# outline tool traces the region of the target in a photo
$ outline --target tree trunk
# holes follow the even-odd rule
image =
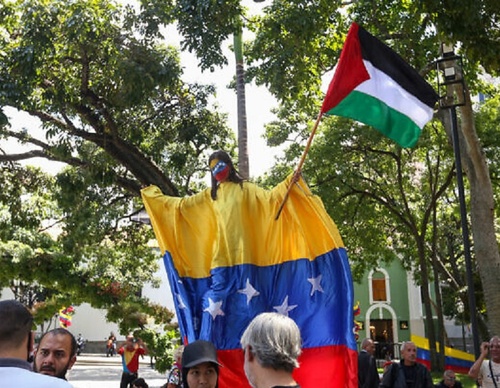
[[[425,314],[425,323],[426,333],[429,343],[430,361],[432,370],[439,370],[439,365],[436,347],[436,337],[433,319],[431,300],[429,292],[429,270],[426,258],[424,244],[424,238],[425,234],[418,237],[418,252],[421,275],[421,288]]]
[[[238,169],[241,175],[246,178],[249,178],[248,138],[247,128],[246,107],[245,84],[245,75],[242,42],[242,31],[234,34],[233,41],[234,39],[234,48],[236,63],[236,77],[237,99],[238,131]]]
[[[469,181],[470,187],[471,226],[474,243],[474,251],[477,264],[482,283],[488,317],[488,324],[491,335],[498,335],[500,331],[500,257],[495,230],[494,203],[493,190],[487,164],[482,147],[477,136],[469,94],[467,105],[460,108],[461,120],[461,154],[465,171]]]
[[[442,304],[442,297],[440,283],[440,279],[437,260],[437,231],[436,208],[435,205],[432,211],[432,265],[434,277],[434,286],[436,301],[435,305],[438,322],[437,328],[438,338],[438,342],[440,343],[439,352],[436,360],[437,362],[437,368],[433,368],[434,371],[444,371],[445,361],[445,346],[448,345],[445,341],[445,334]]]

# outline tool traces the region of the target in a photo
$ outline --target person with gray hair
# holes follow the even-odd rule
[[[380,387],[385,388],[433,388],[433,382],[429,370],[424,365],[417,362],[417,351],[415,343],[411,341],[402,342],[401,349],[401,361],[398,363],[395,362],[391,364],[383,375]]]
[[[31,367],[34,338],[32,330],[33,322],[33,317],[27,308],[22,304],[15,300],[5,300],[0,302],[0,387],[26,387],[49,388],[67,388],[72,386],[69,383],[63,380],[33,372]]]
[[[174,362],[168,374],[167,379],[167,383],[160,388],[178,388],[182,387],[182,376],[181,372],[182,368],[182,357],[184,349],[184,345],[180,345],[175,349],[173,354]]]
[[[471,367],[468,373],[469,376],[474,379],[481,379],[481,386],[485,388],[496,388],[500,387],[500,337],[494,335],[489,342],[483,342],[480,347],[481,352],[479,357]],[[487,359],[489,353],[489,360]]]
[[[440,383],[434,386],[437,388],[463,388],[462,383],[456,380],[456,376],[454,371],[450,369],[444,371],[443,378],[440,382]]]
[[[379,386],[380,380],[378,372],[374,355],[375,351],[375,346],[374,341],[370,338],[365,338],[361,344],[361,350],[358,355],[358,388],[378,388]]]
[[[244,370],[250,384],[253,388],[274,387],[291,387],[300,388],[292,376],[292,372],[299,366],[298,358],[301,353],[301,338],[300,331],[296,323],[290,318],[284,315],[276,313],[263,313],[256,316],[250,323],[241,337],[241,342],[244,353]]]

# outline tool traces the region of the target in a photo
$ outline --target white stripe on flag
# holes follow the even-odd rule
[[[355,90],[374,97],[382,101],[392,108],[400,112],[410,118],[421,129],[433,117],[433,109],[419,100],[415,96],[408,92],[386,74],[374,67],[369,61],[363,60],[366,68],[370,76],[370,79],[357,86]]]

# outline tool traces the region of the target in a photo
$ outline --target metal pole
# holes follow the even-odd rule
[[[475,292],[472,271],[468,225],[464,191],[464,187],[460,151],[460,146],[458,134],[458,130],[456,110],[456,106],[451,106],[449,109],[450,111],[452,135],[457,177],[457,184],[459,196],[462,232],[464,247],[464,253],[466,268],[466,280],[468,288],[468,293],[470,320],[471,324],[472,336],[474,347],[474,352],[476,359],[480,356],[480,346],[476,311]]]

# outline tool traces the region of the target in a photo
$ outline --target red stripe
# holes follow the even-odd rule
[[[430,360],[425,359],[417,358],[417,362],[424,365],[430,372],[431,369],[431,365]]]
[[[299,359],[300,367],[294,371],[294,378],[302,388],[332,387],[355,388],[358,386],[357,370],[357,352],[344,346],[326,346],[317,348],[304,349]],[[243,352],[240,348],[239,350],[218,350],[219,362],[224,366],[220,368],[219,388],[250,388],[244,373],[243,365],[244,357]]]
[[[445,370],[452,370],[456,373],[464,374],[468,374],[470,368],[466,367],[457,366],[451,365],[445,365]]]
[[[358,36],[358,31],[359,27],[356,23],[352,23],[345,41],[337,67],[333,78],[330,84],[321,109],[321,113],[325,113],[333,108],[360,84],[370,78],[370,77],[364,65],[361,49],[361,45]]]

